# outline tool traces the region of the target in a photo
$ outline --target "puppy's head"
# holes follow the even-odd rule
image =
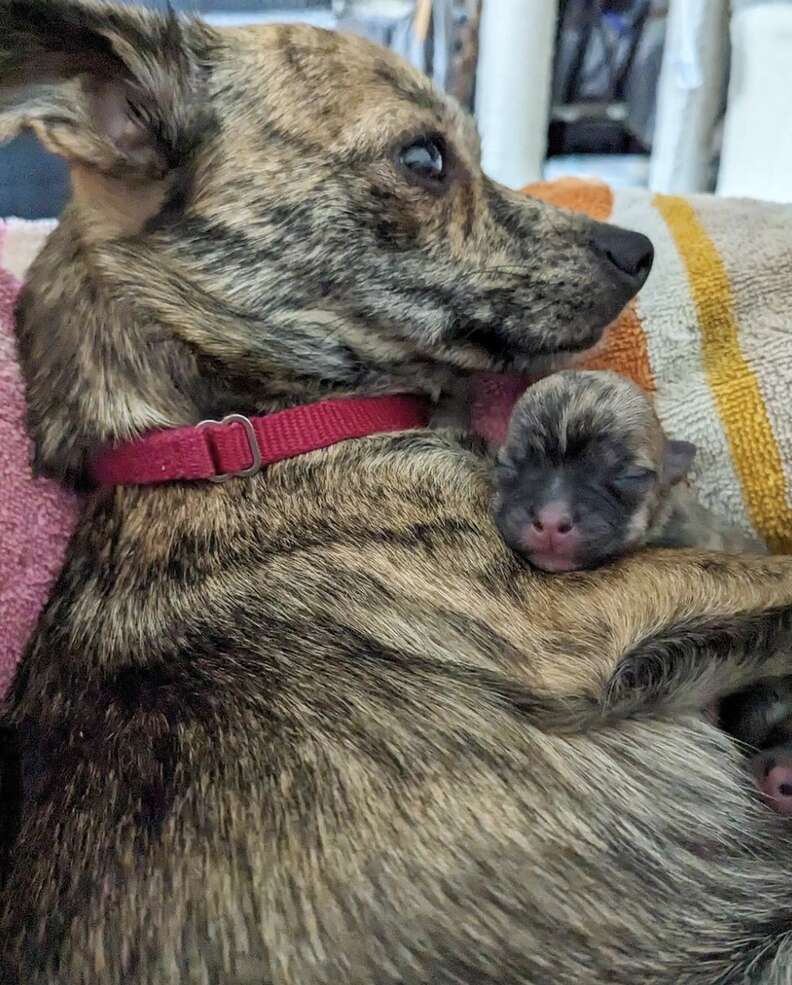
[[[689,443],[666,438],[649,399],[634,383],[613,373],[568,371],[555,374],[530,387],[514,409],[506,442],[500,452],[496,475],[496,519],[505,540],[538,567],[551,572],[593,567],[641,545],[662,516],[671,486],[683,479],[696,451]]]
[[[219,32],[192,21],[66,0],[0,0],[0,139],[28,126],[71,163],[75,201],[64,218],[65,231],[35,270],[19,332],[40,465],[58,473],[75,468],[73,450],[167,423],[183,423],[230,409],[245,412],[332,392],[441,391],[453,375],[475,369],[533,369],[591,346],[646,279],[653,253],[645,237],[559,211],[500,187],[482,175],[474,125],[455,103],[394,55],[361,39],[296,25]],[[101,307],[101,327],[91,321]]]
[[[752,753],[749,760],[749,770],[765,802],[774,810],[786,817],[792,816],[792,677],[767,680],[723,699],[718,710],[719,725],[729,734],[739,741],[747,752]]]

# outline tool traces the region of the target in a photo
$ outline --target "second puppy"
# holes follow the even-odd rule
[[[731,552],[764,552],[764,547],[701,506],[684,480],[696,453],[694,444],[666,437],[649,397],[633,382],[612,372],[564,371],[546,377],[530,387],[514,407],[505,443],[497,456],[495,519],[506,542],[536,567],[553,573],[594,567],[644,545],[696,547]]]

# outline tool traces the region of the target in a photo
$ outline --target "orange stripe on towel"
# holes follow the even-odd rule
[[[583,213],[596,220],[603,221],[607,220],[611,214],[613,206],[613,194],[611,189],[606,183],[570,178],[563,178],[555,181],[534,183],[523,189],[525,194],[561,208]]]
[[[679,197],[656,195],[654,201],[674,239],[686,269],[699,322],[703,365],[725,431],[751,520],[772,550],[789,550],[792,513],[787,505],[787,492],[781,455],[766,409],[758,381],[740,346],[738,321],[735,313],[730,282],[722,259],[690,203]]]
[[[645,390],[653,393],[657,387],[651,367],[646,337],[635,306],[635,301],[631,303],[613,325],[601,346],[581,364],[584,368],[595,370],[613,370],[631,379]]]
[[[609,331],[603,343],[582,364],[586,369],[613,370],[627,376],[647,391],[654,392],[656,387],[645,334],[634,302],[628,306]],[[555,206],[581,212],[598,221],[605,221],[610,218],[613,208],[613,193],[610,187],[604,183],[573,178],[566,178],[555,181],[533,184],[524,189],[525,193]]]

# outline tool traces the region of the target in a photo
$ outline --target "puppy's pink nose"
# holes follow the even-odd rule
[[[573,521],[567,510],[562,505],[550,504],[539,510],[533,526],[536,531],[548,540],[548,543],[554,546],[562,546],[564,542],[570,539],[574,529]]]
[[[778,813],[788,816],[792,814],[792,767],[788,765],[773,765],[760,780],[760,788],[770,804]]]
[[[541,508],[537,513],[533,522],[526,526],[523,533],[524,548],[537,554],[567,553],[576,546],[579,536],[569,512],[563,503],[552,503]]]

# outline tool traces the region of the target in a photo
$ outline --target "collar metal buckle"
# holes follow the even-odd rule
[[[243,427],[248,443],[251,456],[251,465],[244,469],[220,474],[209,478],[210,482],[221,483],[231,478],[252,476],[259,472],[262,466],[262,458],[256,434],[252,423],[246,416],[238,414],[231,414],[220,420],[204,420],[197,424],[198,429],[209,428],[217,428],[239,423]]]

